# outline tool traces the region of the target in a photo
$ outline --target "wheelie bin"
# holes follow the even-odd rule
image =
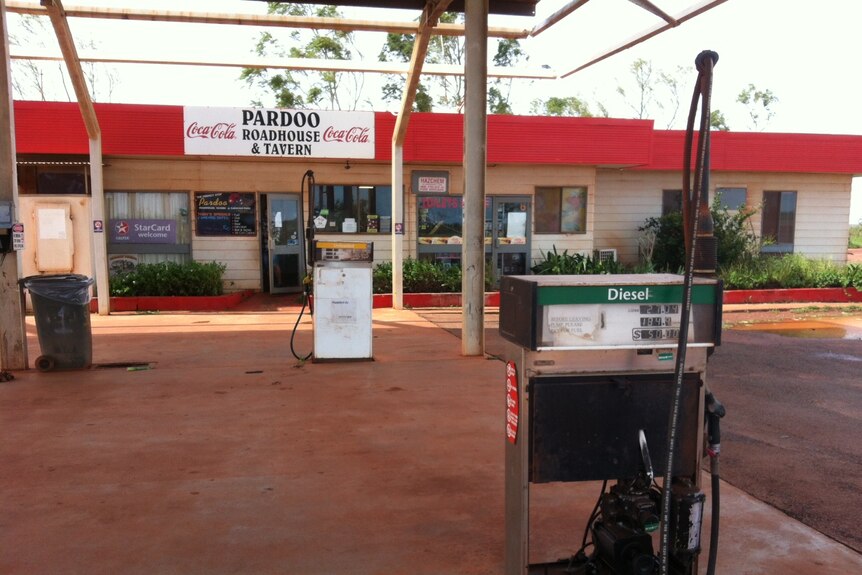
[[[63,369],[81,369],[90,367],[92,360],[92,338],[89,307],[90,297],[89,288],[94,280],[84,275],[72,274],[30,276],[22,279],[21,284],[30,292],[35,319],[41,354],[35,361],[35,366],[40,372]]]

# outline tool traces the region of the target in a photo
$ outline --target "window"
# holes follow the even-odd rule
[[[90,179],[87,164],[57,162],[53,163],[36,163],[18,162],[18,183],[20,193],[25,194],[54,195],[90,195]]]
[[[673,213],[682,212],[682,190],[677,189],[675,190],[663,190],[662,195],[662,217]]]
[[[535,229],[536,233],[569,233],[582,234],[586,232],[587,187],[543,187],[536,189],[535,198],[536,198]]]
[[[314,192],[313,213],[316,231],[327,233],[390,233],[392,216],[391,197],[391,186],[353,185],[315,185]]]
[[[419,245],[461,244],[462,230],[463,205],[461,196],[417,196],[418,231]],[[490,226],[486,226],[490,232]],[[486,197],[486,207],[488,202]]]
[[[189,195],[185,192],[149,192],[111,191],[105,193],[106,212],[108,219],[106,230],[110,272],[114,273],[132,268],[141,263],[155,263],[167,261],[182,263],[190,261],[190,238]]]
[[[763,196],[762,224],[761,235],[763,239],[768,241],[761,250],[765,253],[793,253],[793,248],[795,231],[796,191],[764,191]]]
[[[746,188],[732,187],[726,188],[716,188],[716,194],[720,207],[721,207],[729,211],[737,211],[744,208],[747,203],[747,192]]]

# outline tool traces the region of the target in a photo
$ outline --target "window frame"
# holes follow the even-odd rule
[[[662,189],[662,198],[661,213],[662,217],[666,216],[673,213],[682,213],[682,189]]]
[[[798,191],[784,190],[763,190],[761,218],[761,237],[764,242],[770,238],[774,239],[774,243],[764,244],[761,249],[761,253],[774,254],[794,253],[795,241],[796,219],[798,202]],[[775,231],[775,236],[770,232]]]
[[[748,191],[746,187],[742,186],[723,186],[715,188],[714,197],[718,198],[720,207],[728,211],[737,212],[746,208],[748,204]],[[742,192],[742,202],[736,202],[732,205],[726,201],[726,194],[729,192],[734,193]]]
[[[362,234],[391,233],[394,217],[391,199],[391,184],[324,184],[316,183],[311,195],[309,208],[313,219],[320,217],[323,209],[327,210],[325,228],[320,228],[315,225],[315,232],[322,234]],[[351,193],[350,210],[343,210],[345,215],[333,220],[334,228],[330,228],[330,211],[335,212],[335,199],[340,192],[343,196],[348,189]],[[351,217],[356,220],[356,231],[343,231],[344,220]],[[377,231],[368,231],[368,215],[377,215]],[[382,213],[377,205],[381,198],[386,198],[385,203],[389,213]],[[366,202],[370,205],[363,211],[362,206],[363,199],[359,191],[365,191],[369,198]],[[327,194],[327,208],[319,206],[320,194]],[[382,218],[388,218],[389,223],[388,227],[382,225]],[[373,212],[370,206],[372,194],[375,204]]]
[[[589,186],[584,185],[576,186],[537,186],[534,190],[533,213],[533,234],[578,235],[584,235],[588,233]],[[582,203],[581,207],[574,210],[563,209],[569,204],[575,205],[578,200]],[[567,213],[571,217],[567,223]],[[552,194],[558,194],[555,199]]]

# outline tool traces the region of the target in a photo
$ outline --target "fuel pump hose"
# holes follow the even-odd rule
[[[709,178],[710,104],[713,66],[718,62],[718,54],[707,49],[698,55],[695,61],[698,72],[687,124],[682,206],[686,232],[686,254],[679,336],[669,417],[665,469],[662,487],[661,526],[660,539],[660,575],[668,575],[669,563],[669,536],[672,492],[673,470],[687,349],[691,303],[691,291],[695,270],[701,275],[715,269],[715,241],[712,235],[712,224],[708,203]],[[691,150],[698,101],[701,105],[694,175],[694,187],[689,195]],[[701,232],[705,235],[703,245],[698,247],[698,237]]]
[[[306,277],[303,282],[304,288],[303,304],[292,331],[290,341],[290,348],[293,355],[297,360],[306,361],[313,355],[313,350],[303,357],[295,351],[294,342],[297,330],[302,317],[307,306],[311,316],[314,312],[311,294],[311,278],[313,273],[314,253],[314,227],[312,211],[313,200],[312,196],[315,183],[313,170],[307,170],[303,175],[301,182],[301,193],[304,197],[307,189],[307,206],[308,214],[305,232],[306,250]]]
[[[716,567],[719,536],[720,499],[720,476],[719,471],[720,441],[720,420],[726,413],[725,407],[717,400],[711,392],[706,392],[705,397],[705,416],[707,427],[707,453],[710,458],[711,488],[712,506],[709,556],[707,566],[707,575],[714,575]]]

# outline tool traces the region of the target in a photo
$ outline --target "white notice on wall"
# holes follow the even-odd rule
[[[37,211],[39,235],[39,239],[46,240],[67,240],[66,223],[66,215],[65,210],[61,209],[47,208],[42,208]]]
[[[355,324],[357,321],[357,305],[355,299],[331,299],[330,319],[333,324]]]
[[[526,238],[526,212],[509,212],[507,218],[507,226],[506,237],[511,238]]]
[[[546,311],[547,333],[552,334],[553,346],[581,345],[594,339],[600,326],[600,305],[550,305],[545,307]]]

